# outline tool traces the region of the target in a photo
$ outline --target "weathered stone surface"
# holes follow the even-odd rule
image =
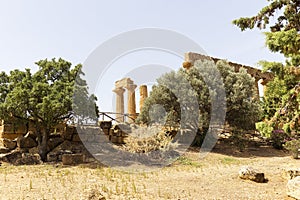
[[[62,155],[67,154],[72,154],[72,151],[66,150],[59,150],[57,151],[48,153],[47,156],[47,161],[50,162],[58,162],[62,161]]]
[[[78,133],[77,133],[73,135],[72,140],[72,141],[77,142],[81,142],[81,140]]]
[[[16,141],[11,140],[6,138],[2,138],[0,141],[0,143],[1,143],[3,147],[8,148],[10,150],[11,150],[15,149],[17,145]]]
[[[19,151],[15,150],[7,154],[2,157],[1,156],[1,161],[14,164],[18,159],[22,158],[22,153]]]
[[[26,135],[23,137],[28,138],[29,137],[33,139],[34,140],[36,140],[37,136],[35,132],[32,131],[28,131]]]
[[[17,138],[17,146],[20,148],[32,148],[37,146],[37,144],[35,140],[30,137],[25,137],[21,136]]]
[[[0,147],[0,154],[5,154],[11,151],[9,150],[11,149],[9,149],[5,147]]]
[[[27,151],[31,154],[38,154],[39,152],[38,147],[34,147],[30,149]]]
[[[64,131],[61,135],[64,140],[68,140],[71,141],[72,139],[72,137],[76,130],[76,128],[74,127],[66,126]]]
[[[287,195],[294,198],[299,200],[300,198],[300,176],[298,176],[288,181],[287,186]]]
[[[264,176],[264,173],[260,173],[253,169],[252,167],[248,166],[244,166],[240,169],[239,173],[239,177],[242,179],[249,180],[260,183],[263,183],[267,181]]]
[[[65,154],[63,155],[62,156],[62,161],[63,165],[73,165],[80,164],[84,162],[84,155],[82,154]]]
[[[17,159],[13,164],[18,165],[32,165],[41,164],[42,162],[40,156],[37,154],[23,153],[21,158]]]
[[[48,141],[47,148],[48,152],[51,151],[59,145],[64,142],[64,139],[60,137],[52,137],[54,138],[50,138]]]
[[[94,200],[106,200],[106,199],[102,193],[101,195],[101,191],[100,193],[99,189],[93,188],[94,189],[89,189],[83,192],[85,193],[83,194],[81,199]]]
[[[298,176],[300,176],[300,168],[296,168],[298,169],[287,169],[285,172],[285,177],[289,180],[290,180]]]

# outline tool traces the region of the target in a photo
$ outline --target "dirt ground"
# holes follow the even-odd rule
[[[82,199],[102,199],[99,197],[104,197],[107,199],[195,199],[199,200],[206,199],[252,199],[275,200],[290,199],[286,194],[286,187],[287,179],[283,176],[285,169],[300,167],[300,160],[292,159],[286,152],[277,150],[267,146],[262,146],[258,148],[251,147],[242,152],[234,149],[229,145],[222,144],[218,144],[213,151],[204,158],[200,158],[197,149],[193,149],[180,158],[172,165],[156,171],[140,173],[128,173],[115,170],[95,164],[85,164],[77,166],[67,167],[60,164],[47,164],[35,166],[13,166],[3,163],[0,167],[0,199]],[[240,179],[238,177],[238,171],[243,165],[248,165],[264,173],[269,182],[266,183],[257,183]]]

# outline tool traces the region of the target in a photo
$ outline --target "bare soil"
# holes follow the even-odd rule
[[[206,199],[250,199],[275,200],[290,199],[286,194],[286,186],[287,180],[284,176],[285,169],[300,167],[300,160],[292,159],[288,153],[280,150],[276,150],[268,146],[252,147],[248,147],[242,152],[225,143],[219,143],[212,152],[203,158],[199,157],[198,149],[192,149],[170,166],[164,168],[156,171],[146,173],[128,173],[116,170],[96,164],[85,164],[77,166],[63,166],[60,164],[47,164],[31,166],[13,166],[3,163],[0,167],[0,199],[97,199],[104,197],[107,199],[195,199],[199,200]],[[244,165],[248,165],[264,173],[269,182],[266,183],[256,183],[238,178],[239,169]]]

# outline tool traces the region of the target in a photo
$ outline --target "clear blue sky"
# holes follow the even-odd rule
[[[283,56],[269,52],[264,43],[264,35],[258,30],[242,32],[236,27],[231,24],[231,20],[244,16],[251,16],[257,13],[263,6],[267,5],[267,1],[255,0],[228,0],[224,1],[216,0],[111,0],[53,0],[49,1],[29,0],[2,0],[0,4],[0,71],[7,71],[17,68],[30,68],[35,69],[34,62],[46,58],[61,57],[72,62],[73,64],[82,63],[96,47],[113,36],[123,32],[139,28],[154,27],[173,30],[183,34],[197,42],[209,55],[248,65],[255,66],[259,60],[270,60],[283,61]]]

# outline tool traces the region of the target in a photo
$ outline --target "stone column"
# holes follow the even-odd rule
[[[148,97],[147,85],[141,85],[139,89],[140,91],[140,102],[139,107],[140,105],[140,113],[142,110],[145,99]]]
[[[259,91],[259,84],[260,78],[255,78],[255,84],[254,82],[255,86],[255,91],[254,91],[255,93],[254,96],[255,94],[258,100],[260,98]]]
[[[122,88],[117,88],[112,91],[116,93],[116,120],[119,122],[124,122],[124,94],[125,90]]]
[[[127,85],[126,87],[128,94],[128,109],[127,113],[129,114],[130,118],[128,118],[128,122],[131,123],[135,121],[133,120],[131,120],[133,119],[131,118],[136,119],[137,115],[136,114],[136,109],[135,94],[135,90],[137,86],[138,85],[132,84]]]
[[[270,80],[261,79],[260,83],[263,87],[263,97],[267,89],[267,86],[266,86],[269,81]]]

